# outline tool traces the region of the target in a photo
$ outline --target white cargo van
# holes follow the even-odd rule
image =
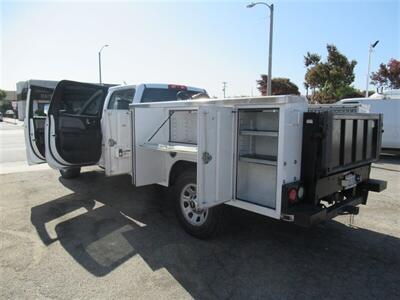
[[[338,103],[345,104],[360,104],[369,107],[369,113],[378,113],[383,114],[383,125],[382,148],[383,151],[400,153],[400,95],[397,94],[397,98],[390,97],[374,98],[353,98],[340,100]]]

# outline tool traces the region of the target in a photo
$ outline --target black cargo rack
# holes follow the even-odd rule
[[[370,171],[370,164],[379,159],[381,145],[382,127],[382,114],[342,113],[331,111],[323,111],[321,112],[308,112],[304,114],[303,129],[302,164],[301,177],[306,193],[306,202],[318,204],[320,199],[336,193],[343,189],[341,182],[348,173],[354,173],[357,178],[358,182],[368,180]]]
[[[308,112],[304,114],[303,135],[303,150],[302,159],[304,168],[303,171],[309,170],[318,173],[318,176],[326,176],[373,162],[379,159],[381,144],[382,118],[382,114],[345,113],[341,113],[326,111],[324,112]]]

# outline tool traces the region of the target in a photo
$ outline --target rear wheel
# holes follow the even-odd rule
[[[199,209],[197,203],[197,195],[196,170],[189,170],[180,174],[176,182],[174,195],[176,212],[179,220],[186,232],[198,238],[207,238],[214,234],[218,226],[220,211],[220,207],[215,207],[207,209]]]
[[[71,179],[79,177],[81,169],[80,167],[73,167],[75,168],[70,168],[62,169],[61,168],[60,173],[62,177],[67,179]]]

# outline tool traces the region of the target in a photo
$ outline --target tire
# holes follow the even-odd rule
[[[175,203],[175,208],[178,219],[186,232],[195,237],[202,239],[210,237],[215,233],[219,225],[220,207],[215,207],[200,211],[195,209],[195,203],[197,191],[196,190],[197,186],[196,181],[197,177],[196,174],[196,170],[189,170],[180,174],[176,181],[173,195]]]
[[[80,176],[81,168],[79,167],[74,167],[76,168],[72,168],[60,169],[60,173],[63,178],[67,179],[71,179],[76,178]]]

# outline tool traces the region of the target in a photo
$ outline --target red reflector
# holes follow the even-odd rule
[[[183,85],[179,85],[171,84],[167,86],[169,87],[167,88],[172,89],[187,90],[187,87]]]
[[[297,201],[297,190],[294,188],[293,188],[289,190],[288,195],[289,200],[293,203]]]

